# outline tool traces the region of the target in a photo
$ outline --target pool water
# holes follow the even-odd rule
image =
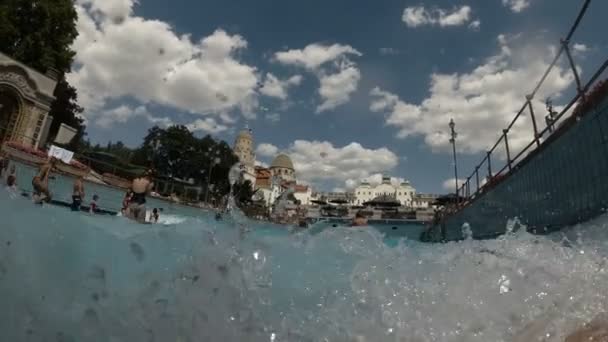
[[[388,237],[377,229],[336,227],[313,233],[249,221],[237,213],[218,222],[209,213],[176,207],[168,209],[174,221],[171,225],[140,225],[119,217],[95,216],[52,206],[35,206],[29,200],[1,188],[0,193],[0,330],[3,341],[172,341],[396,341],[563,341],[566,334],[608,309],[608,216],[551,236],[533,236],[520,229],[498,239],[431,245],[396,236]],[[69,180],[57,179],[56,192],[69,194]],[[101,193],[110,200],[112,193]]]

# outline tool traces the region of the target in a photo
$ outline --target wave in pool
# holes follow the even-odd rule
[[[403,239],[391,246],[380,233],[372,229],[328,228],[314,235],[304,231],[291,232],[279,226],[257,224],[238,216],[220,221],[204,216],[194,218],[166,217],[177,222],[170,225],[139,225],[118,217],[99,217],[66,211],[62,208],[34,206],[31,202],[1,193],[0,214],[4,218],[0,235],[0,330],[7,341],[534,341],[562,341],[569,332],[608,309],[608,295],[603,290],[608,282],[608,218],[604,217],[551,236],[534,236],[520,230],[495,240],[430,245]]]

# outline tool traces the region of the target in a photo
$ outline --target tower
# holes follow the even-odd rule
[[[255,184],[255,155],[253,151],[253,139],[252,130],[246,127],[240,132],[239,132],[236,138],[233,149],[241,164],[242,164],[243,180],[250,180],[253,187]]]

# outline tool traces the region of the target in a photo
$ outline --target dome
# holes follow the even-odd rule
[[[287,169],[294,170],[294,167],[292,162],[290,158],[285,154],[279,154],[272,162],[270,168],[285,168]]]

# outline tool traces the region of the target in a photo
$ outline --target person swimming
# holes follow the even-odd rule
[[[157,208],[154,208],[152,212],[151,221],[152,219],[154,223],[158,223],[159,217],[159,212]]]
[[[150,193],[153,188],[154,184],[152,181],[154,170],[147,170],[144,174],[134,179],[133,178],[131,189],[133,193],[129,202],[127,213],[129,218],[136,220],[137,222],[144,223],[146,222],[146,209],[145,205],[146,201],[146,196]]]
[[[351,226],[366,226],[368,225],[368,221],[365,215],[360,211],[358,211],[355,216],[351,224]]]
[[[80,208],[85,195],[83,180],[83,176],[79,176],[81,177],[76,178],[73,185],[72,203],[71,208],[72,211],[80,211]]]
[[[33,196],[34,202],[39,204],[43,202],[43,201],[50,202],[52,198],[52,196],[48,188],[48,182],[50,173],[57,163],[57,158],[51,157],[48,162],[44,164],[40,167],[39,172],[32,180],[33,192]]]

